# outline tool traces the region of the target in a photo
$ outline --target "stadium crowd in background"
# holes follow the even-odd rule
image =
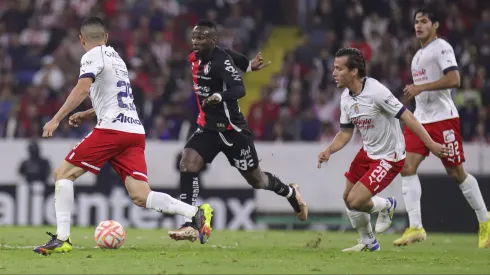
[[[52,0],[0,0],[0,138],[39,137],[42,132],[41,127],[54,115],[77,81],[80,59],[84,52],[78,38],[80,22],[88,15],[102,16],[109,24],[109,44],[118,51],[129,67],[133,92],[138,111],[146,129],[148,138],[166,140],[186,139],[189,127],[193,126],[198,112],[187,56],[190,51],[189,34],[192,26],[202,17],[216,21],[220,27],[220,44],[249,56],[254,55],[267,38],[269,18],[263,15],[259,0]],[[368,75],[380,80],[406,104],[413,109],[413,102],[406,101],[401,90],[411,81],[410,61],[420,46],[413,33],[413,10],[424,1],[384,0],[305,0],[309,9],[300,15],[302,43],[284,57],[282,68],[261,91],[261,99],[252,105],[248,118],[251,127],[258,140],[281,141],[314,141],[332,139],[338,129],[340,92],[336,89],[331,76],[333,56],[338,48],[348,46],[359,48],[368,62]],[[449,0],[440,5],[443,17],[439,33],[455,48],[461,75],[461,87],[455,91],[454,98],[460,113],[462,134],[465,141],[490,141],[490,120],[486,118],[490,107],[490,84],[487,73],[490,69],[490,4],[482,0]],[[65,120],[56,136],[63,138],[80,138],[87,134],[94,124],[87,124],[79,128],[70,128]],[[92,106],[88,98],[80,108],[86,109]]]

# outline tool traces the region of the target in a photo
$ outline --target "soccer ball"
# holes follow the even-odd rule
[[[122,225],[115,221],[111,220],[107,220],[101,222],[97,227],[95,231],[94,238],[96,243],[98,247],[102,248],[111,249],[116,249],[122,246],[125,240],[125,236],[126,234],[124,229]]]

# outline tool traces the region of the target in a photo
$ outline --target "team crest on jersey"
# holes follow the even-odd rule
[[[210,62],[209,62],[205,65],[204,66],[204,73],[206,76],[209,72],[211,68],[210,64],[212,63]]]
[[[359,114],[359,109],[358,104],[355,104],[353,107],[355,112],[358,114]]]

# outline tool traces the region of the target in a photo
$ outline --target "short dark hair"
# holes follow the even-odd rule
[[[414,22],[417,15],[417,14],[421,13],[422,15],[426,15],[431,21],[432,23],[439,22],[440,22],[440,18],[438,13],[436,10],[436,9],[426,5],[417,9],[413,15],[413,20]]]
[[[201,27],[205,27],[216,30],[217,28],[216,24],[213,21],[209,20],[199,20],[196,25],[197,26]]]
[[[106,25],[104,21],[100,18],[98,17],[94,17],[88,17],[82,22],[81,29],[88,26],[98,26],[102,27],[105,31],[106,28]]]
[[[87,17],[83,22],[81,26],[81,32],[84,38],[88,41],[99,41],[104,39],[106,31],[106,27],[105,23],[101,18],[97,17]]]
[[[366,75],[365,61],[363,56],[359,49],[353,48],[343,48],[339,50],[338,50],[334,57],[340,57],[347,56],[347,60],[346,65],[349,69],[349,70],[356,69],[358,70],[358,73],[359,77],[365,77]]]

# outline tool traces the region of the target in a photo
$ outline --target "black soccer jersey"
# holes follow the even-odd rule
[[[217,131],[235,130],[240,131],[248,127],[247,123],[238,105],[238,100],[245,95],[245,87],[241,76],[237,68],[245,72],[250,64],[247,58],[234,52],[217,47],[216,46],[208,58],[198,58],[193,51],[189,56],[189,61],[192,67],[193,85],[193,89],[196,94],[200,113],[197,120],[198,125],[204,128]],[[215,93],[219,93],[222,97],[222,101],[217,104],[209,104],[203,107],[203,101]]]

